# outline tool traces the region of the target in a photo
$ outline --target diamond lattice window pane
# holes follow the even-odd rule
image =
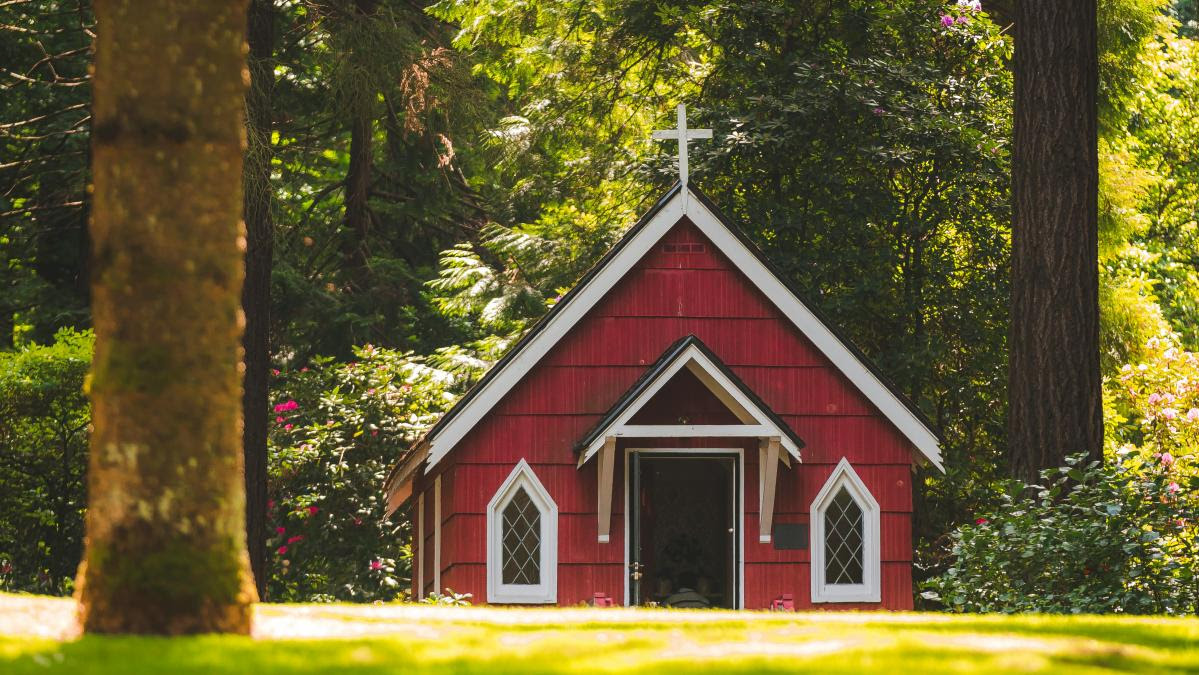
[[[864,555],[863,512],[861,508],[845,488],[841,488],[828,505],[824,515],[825,541],[825,584],[863,584]]]
[[[513,496],[503,510],[502,543],[503,548],[502,565],[502,584],[535,585],[540,584],[540,511],[522,486]]]

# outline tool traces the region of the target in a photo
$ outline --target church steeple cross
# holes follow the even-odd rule
[[[679,145],[678,167],[679,171],[679,179],[685,195],[689,179],[688,152],[688,141],[698,139],[712,139],[712,129],[700,129],[688,130],[687,125],[685,104],[679,104],[677,108],[678,129],[666,130],[654,130],[652,136],[655,140],[677,140]]]

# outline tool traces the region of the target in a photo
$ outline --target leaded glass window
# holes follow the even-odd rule
[[[863,584],[864,552],[863,513],[862,509],[846,488],[842,487],[830,501],[824,515],[825,553],[825,584]]]
[[[540,583],[541,513],[526,490],[522,486],[515,493],[502,511],[502,583],[517,585],[536,585]]]

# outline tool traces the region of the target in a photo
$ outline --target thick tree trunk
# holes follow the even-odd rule
[[[251,82],[246,98],[248,143],[244,171],[244,213],[247,232],[246,277],[241,299],[246,318],[244,344],[246,365],[243,398],[244,431],[243,437],[246,492],[246,526],[248,551],[259,598],[266,598],[267,440],[269,419],[268,376],[270,365],[269,332],[273,229],[271,215],[270,163],[271,159],[271,110],[274,81],[273,67],[274,27],[275,12],[272,0],[251,0],[248,19],[249,66]]]
[[[254,592],[245,547],[245,512],[241,433],[241,291],[245,242],[241,221],[246,2],[96,0],[97,33],[93,111],[93,305],[96,340],[90,390],[93,408],[86,552],[79,574],[79,612],[84,631],[148,633],[248,632]]]
[[[1010,337],[1010,457],[1013,476],[1032,483],[1041,469],[1062,465],[1066,455],[1082,452],[1100,459],[1103,434],[1099,358],[1097,219],[1097,68],[1095,0],[1062,0],[1058,2],[1023,0],[1017,4],[1016,22],[1020,29],[1015,51],[1015,114],[1013,166],[1012,321]]]

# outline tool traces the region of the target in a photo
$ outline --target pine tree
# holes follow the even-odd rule
[[[1015,62],[1015,102],[1013,172],[1012,280],[1010,347],[1010,457],[1013,476],[1032,483],[1038,479],[1040,469],[1062,466],[1067,455],[1083,452],[1099,460],[1103,436],[1099,344],[1098,259],[1097,32],[1095,0],[1066,0],[1051,2],[1017,2]]]

